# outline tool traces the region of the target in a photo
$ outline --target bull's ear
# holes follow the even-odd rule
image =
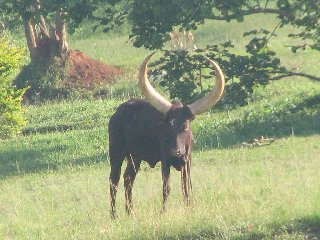
[[[185,113],[188,119],[193,120],[195,119],[195,116],[192,112],[188,105],[186,105],[185,108]]]
[[[163,119],[166,123],[167,122],[171,119],[170,118],[168,115],[168,112],[164,114]]]
[[[183,104],[178,100],[174,99],[172,102],[172,107],[177,108],[183,107]]]

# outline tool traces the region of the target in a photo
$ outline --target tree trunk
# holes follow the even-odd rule
[[[30,54],[31,61],[36,58],[37,52],[37,45],[36,36],[35,38],[36,33],[34,31],[34,27],[32,26],[31,19],[24,19],[24,23],[25,33],[27,44]]]
[[[68,50],[68,46],[67,39],[65,22],[64,17],[65,19],[65,12],[63,11],[61,11],[57,13],[56,18],[56,32],[59,39],[59,50],[61,54],[67,52]]]
[[[68,51],[68,47],[65,22],[64,18],[65,14],[63,11],[59,11],[56,15],[56,19],[55,24],[51,26],[49,32],[47,26],[47,25],[43,16],[40,16],[36,24],[33,23],[32,19],[25,19],[24,22],[25,33],[27,44],[30,54],[31,62],[34,63],[40,62],[41,63],[50,63],[56,57],[63,57]]]

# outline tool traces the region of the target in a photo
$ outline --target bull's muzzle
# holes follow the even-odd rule
[[[186,153],[185,149],[171,149],[171,155],[175,157],[182,158]]]

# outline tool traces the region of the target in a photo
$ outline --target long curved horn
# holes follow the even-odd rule
[[[225,81],[223,73],[219,65],[210,59],[206,58],[211,64],[214,68],[216,76],[216,80],[215,87],[209,93],[209,94],[202,98],[189,105],[188,106],[193,114],[196,115],[206,111],[218,102],[222,96],[224,89],[225,85]]]
[[[150,83],[148,79],[147,72],[147,65],[150,59],[155,53],[156,52],[154,52],[147,57],[146,57],[142,64],[140,68],[139,75],[139,82],[140,88],[143,94],[153,107],[154,107],[159,111],[163,113],[166,113],[172,106],[172,104],[168,101],[155,90]]]

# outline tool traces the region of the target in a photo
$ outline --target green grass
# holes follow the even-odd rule
[[[121,36],[123,37],[118,37],[116,41],[114,39],[106,38],[99,39],[93,38],[77,40],[70,43],[70,48],[80,50],[84,52],[90,56],[96,59],[112,65],[134,70],[137,69],[137,66],[140,65],[142,59],[146,56],[149,51],[141,49],[134,48],[130,42],[128,42],[128,36]]]
[[[167,212],[160,215],[162,182],[159,164],[153,169],[143,163],[133,189],[134,215],[129,217],[125,214],[123,180],[121,179],[117,202],[120,218],[113,222],[109,215],[108,175],[110,169],[108,159],[108,120],[118,105],[126,99],[140,96],[136,86],[135,71],[148,51],[135,49],[126,43],[126,37],[107,37],[103,39],[94,36],[89,39],[72,40],[71,47],[77,48],[102,61],[129,69],[129,74],[109,89],[109,98],[102,100],[80,100],[45,103],[26,107],[27,125],[23,130],[23,135],[13,139],[0,141],[0,239],[164,239],[310,239],[318,239],[320,235],[320,143],[320,84],[301,78],[283,79],[255,91],[248,106],[227,111],[212,110],[197,117],[192,126],[197,140],[193,154],[192,179],[193,183],[192,204],[190,208],[184,208],[180,188],[180,174],[172,169],[171,181],[172,191]],[[257,24],[264,24],[271,29],[276,20],[266,23],[266,18],[239,24],[233,22],[226,31],[226,26],[210,22],[198,30],[197,35],[203,43],[234,38],[236,43],[243,46],[245,42],[240,35],[240,30]],[[319,53],[308,51],[292,55],[288,50],[280,47],[287,41],[284,36],[289,30],[284,29],[280,38],[273,43],[289,66],[302,66],[305,72],[319,74],[318,66],[310,64],[318,62]],[[251,140],[259,135],[275,138],[272,144],[254,148],[243,147],[242,142]]]
[[[183,207],[178,172],[172,171],[172,191],[168,212],[160,215],[161,197],[161,179],[159,165],[154,169],[150,169],[147,164],[143,164],[134,187],[135,216],[129,218],[125,215],[124,204],[124,191],[121,186],[118,196],[119,219],[115,222],[110,219],[109,214],[108,178],[109,170],[107,147],[108,142],[107,129],[107,121],[121,100],[81,101],[53,103],[27,107],[27,115],[30,120],[24,130],[25,136],[2,142],[0,149],[1,162],[0,171],[1,205],[0,238],[9,239],[158,239],[296,239],[311,238],[320,234],[318,226],[320,222],[319,215],[319,163],[320,149],[319,120],[310,125],[310,118],[319,118],[319,101],[313,104],[309,99],[320,96],[320,85],[305,81],[304,87],[298,88],[285,82],[278,82],[276,88],[287,86],[282,97],[272,93],[272,87],[257,94],[256,98],[269,96],[268,103],[279,108],[270,113],[263,108],[267,100],[259,100],[246,107],[227,112],[212,111],[198,117],[193,124],[197,142],[193,157],[192,177],[193,181],[193,202],[190,210]],[[261,122],[252,130],[252,126],[245,124],[237,130],[234,126],[240,120],[245,123],[248,111],[252,114],[252,120],[257,121],[261,118],[279,114],[284,117],[272,131],[276,141],[270,145],[257,148],[242,148],[241,142],[255,137],[264,129],[263,135],[271,130],[263,127],[268,122]],[[285,112],[281,110],[287,106],[288,92],[294,104],[301,104],[305,107]],[[300,116],[296,126],[287,130],[285,119],[290,119]],[[250,128],[252,133],[244,133]],[[217,133],[221,134],[217,140]]]
[[[2,193],[0,197],[2,217],[0,222],[2,239],[102,239],[106,238],[125,239],[214,239],[246,239],[250,236],[257,236],[272,239],[276,236],[280,239],[295,239],[319,235],[319,212],[319,163],[318,159],[320,152],[318,145],[320,137],[316,136],[305,138],[291,136],[272,145],[255,149],[241,148],[225,150],[211,150],[195,153],[192,172],[193,182],[193,202],[191,208],[187,209],[182,206],[182,199],[179,189],[179,174],[173,171],[172,183],[173,190],[170,200],[168,212],[160,216],[161,178],[159,168],[153,170],[144,165],[136,180],[134,191],[135,215],[129,218],[124,213],[124,193],[121,187],[119,192],[118,203],[120,218],[115,223],[108,216],[108,163],[104,162],[92,165],[69,166],[59,171],[47,170],[8,178],[1,181]]]

